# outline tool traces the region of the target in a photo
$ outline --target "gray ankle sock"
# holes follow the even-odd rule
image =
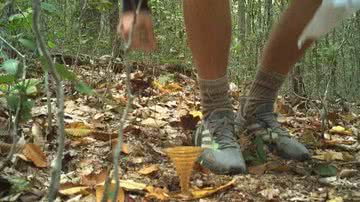
[[[198,79],[200,89],[200,93],[202,109],[204,116],[205,117],[206,117],[214,110],[219,108],[226,109],[232,109],[232,104],[228,93],[229,89],[228,78],[226,74],[224,77],[214,80],[206,80],[199,78]]]
[[[248,116],[254,113],[258,105],[266,103],[274,103],[276,99],[278,92],[286,78],[286,75],[281,74],[271,71],[265,71],[261,69],[259,69],[256,76],[249,93],[246,106],[245,112]]]

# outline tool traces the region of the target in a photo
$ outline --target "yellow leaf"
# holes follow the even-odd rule
[[[351,136],[352,135],[352,131],[348,129],[348,130],[341,126],[334,126],[331,130],[330,128],[330,133],[334,133],[338,134]]]
[[[236,180],[234,179],[232,180],[226,184],[218,187],[216,188],[208,188],[193,190],[191,192],[193,196],[192,199],[197,199],[206,197],[211,195],[222,190],[226,189],[235,184]]]
[[[201,120],[203,117],[203,115],[201,111],[193,111],[189,113],[192,115],[195,119],[195,117],[199,117]]]
[[[74,123],[70,123],[66,125],[66,128],[70,128],[83,129],[90,129],[90,127],[86,125],[84,124],[86,123],[80,122],[72,122]]]
[[[334,198],[330,200],[326,201],[329,202],[343,202],[343,198],[341,197],[338,197]]]
[[[159,170],[159,166],[154,164],[152,165],[150,165],[146,166],[137,172],[143,175],[148,175],[155,172]]]
[[[66,134],[67,134],[72,137],[79,138],[83,137],[88,136],[92,133],[92,130],[88,129],[83,129],[79,128],[81,129],[75,128],[68,128],[66,129],[65,130]]]
[[[143,120],[141,123],[142,125],[155,128],[159,128],[164,126],[168,123],[167,122],[160,120],[156,120],[152,118],[150,118]]]
[[[72,187],[60,190],[59,189],[59,193],[61,193],[61,194],[69,196],[77,194],[83,194],[85,195],[90,193],[87,191],[88,187],[86,186],[75,186],[77,187]]]
[[[177,83],[170,83],[168,84],[163,87],[164,89],[169,91],[172,92],[176,92],[181,91],[184,89]]]
[[[125,190],[134,191],[140,191],[145,189],[147,185],[142,183],[135,182],[132,180],[120,180],[120,187],[124,188]]]
[[[25,146],[22,152],[25,157],[30,160],[38,167],[39,167],[43,168],[48,166],[47,160],[45,155],[42,151],[38,145],[32,144],[25,144]]]
[[[132,180],[120,180],[120,187],[126,190],[133,191],[140,191],[144,190],[147,186],[146,184],[135,182]],[[97,186],[103,186],[104,184],[104,182],[100,183],[98,183]],[[113,180],[112,183],[115,183],[115,180]]]
[[[329,161],[327,162],[331,161],[338,160],[344,161],[344,158],[343,153],[339,152],[331,151],[323,151],[317,150],[314,152],[318,155],[314,155],[312,158],[320,160]]]
[[[96,202],[101,202],[102,198],[104,194],[104,186],[102,185],[96,187]],[[125,200],[125,193],[123,189],[121,188],[120,187],[118,193],[116,202],[124,202]],[[108,202],[111,202],[112,200],[113,193],[115,189],[115,185],[116,184],[112,183],[109,188],[108,197]]]

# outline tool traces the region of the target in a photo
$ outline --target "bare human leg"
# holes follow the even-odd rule
[[[321,5],[322,0],[293,0],[288,9],[284,12],[278,24],[275,25],[268,41],[266,45],[260,62],[260,66],[250,91],[249,95],[241,100],[241,104],[239,116],[243,121],[248,133],[256,135],[262,134],[264,140],[275,145],[277,152],[282,156],[290,159],[305,160],[309,158],[309,152],[305,147],[294,139],[289,137],[288,132],[280,126],[273,114],[273,105],[276,99],[278,92],[292,67],[303,55],[305,51],[312,43],[312,41],[307,41],[302,49],[298,49],[297,42],[299,37],[306,25],[312,18],[317,9]]]
[[[228,93],[229,87],[227,75],[227,69],[231,36],[231,27],[230,6],[228,0],[184,0],[184,11],[186,28],[189,44],[197,70],[202,109],[205,117],[203,123],[198,129],[194,136],[194,141],[195,145],[206,148],[200,157],[198,162],[203,166],[218,174],[234,174],[246,171],[244,160],[241,153],[240,147],[234,135],[234,126],[232,123],[234,116],[233,108]]]

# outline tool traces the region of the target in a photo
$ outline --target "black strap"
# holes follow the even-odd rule
[[[139,4],[140,0],[123,0],[123,12],[130,11],[134,11],[136,9],[138,4]],[[140,9],[143,10],[149,11],[151,9],[148,6],[148,0],[142,0],[142,3]]]

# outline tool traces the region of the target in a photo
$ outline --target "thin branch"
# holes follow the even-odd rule
[[[64,148],[64,139],[65,141],[64,132],[64,92],[61,79],[55,67],[55,65],[51,58],[50,54],[45,45],[45,42],[42,35],[40,30],[40,26],[39,22],[41,9],[40,8],[41,0],[33,0],[33,30],[35,34],[37,40],[37,44],[42,54],[44,54],[46,60],[49,66],[49,70],[55,82],[56,86],[57,110],[58,108],[57,115],[57,119],[58,129],[57,133],[58,137],[57,139],[58,143],[58,148],[56,156],[53,163],[53,168],[51,172],[51,180],[50,184],[49,191],[48,201],[52,202],[56,197],[58,191],[60,180],[61,171],[62,165],[62,160]]]
[[[47,97],[47,109],[48,113],[47,120],[47,128],[46,135],[45,139],[47,139],[52,130],[52,117],[53,119],[52,112],[51,95],[50,86],[49,88],[50,82],[49,84],[50,76],[48,71],[46,71],[45,74],[45,89]]]
[[[0,171],[10,162],[12,158],[16,151],[16,147],[18,139],[18,131],[21,114],[20,113],[22,109],[22,104],[26,96],[21,92],[20,91],[19,101],[18,101],[14,119],[11,118],[12,132],[10,133],[12,138],[12,145],[10,150],[4,162],[0,167]],[[19,55],[22,59],[23,66],[21,79],[22,77],[23,81],[23,84],[25,84],[26,74],[26,67],[27,69],[26,60],[26,55],[25,55],[21,53],[14,47],[8,42],[3,38],[0,35],[0,39],[6,44]],[[8,92],[10,91],[10,87],[9,85]]]
[[[14,51],[22,58],[23,58],[27,57],[19,51],[13,46],[2,37],[0,35],[0,40],[1,40],[7,45]]]
[[[115,149],[113,158],[113,162],[114,166],[112,176],[105,183],[104,193],[103,197],[101,201],[106,202],[108,197],[109,186],[112,182],[112,178],[113,179],[115,180],[115,184],[114,193],[112,198],[112,202],[116,202],[117,201],[117,197],[119,190],[120,185],[119,178],[119,161],[121,150],[123,134],[123,130],[133,98],[131,91],[130,76],[131,70],[131,66],[127,64],[126,71],[126,85],[128,98],[126,106],[124,110],[120,121],[120,125],[118,131],[118,140]],[[142,0],[140,0],[134,12],[134,17],[130,31],[128,40],[124,47],[124,55],[126,55],[129,50],[131,46],[133,34],[133,32],[140,9],[141,8]]]

